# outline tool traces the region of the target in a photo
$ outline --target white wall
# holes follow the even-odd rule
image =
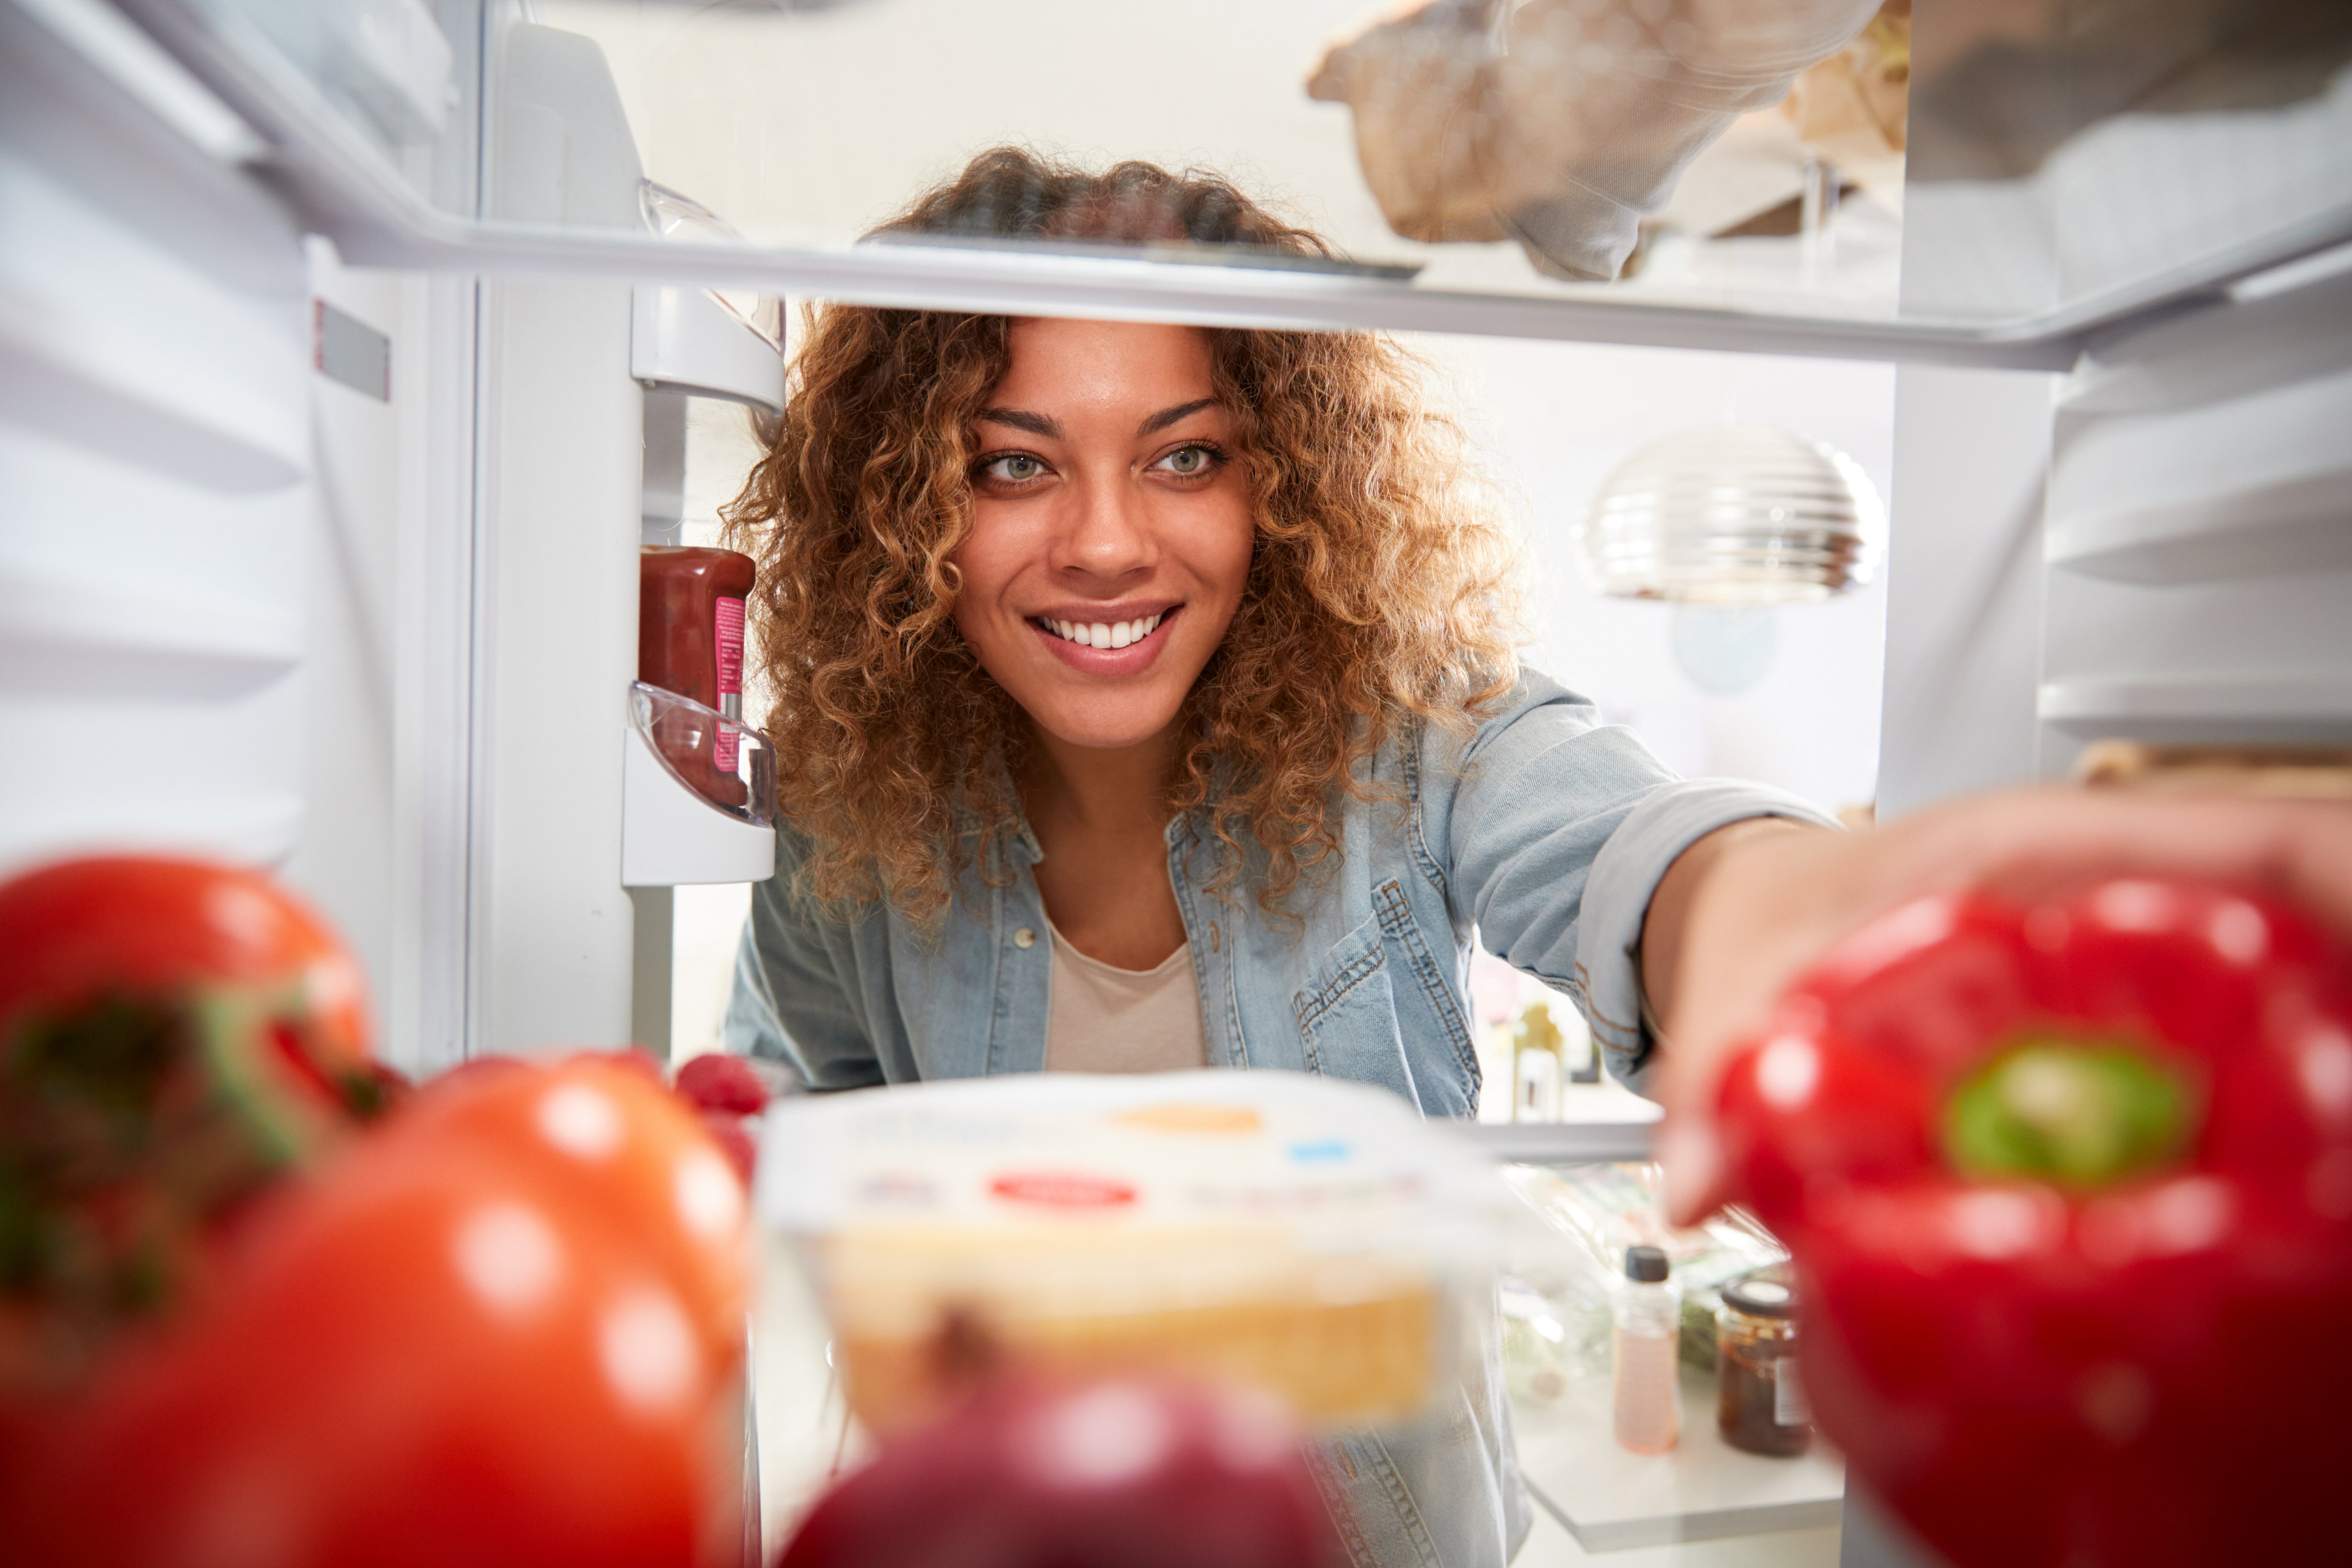
[[[1776,783],[1834,810],[1872,800],[1877,758],[1885,595],[1876,584],[1828,603],[1777,610],[1778,655],[1759,684],[1733,696],[1709,695],[1681,673],[1670,649],[1671,607],[1602,597],[1592,589],[1569,537],[1609,472],[1645,443],[1681,428],[1727,420],[1779,423],[1846,451],[1886,496],[1892,469],[1894,371],[1886,366],[1479,339],[1421,339],[1416,342],[1451,377],[1457,400],[1495,470],[1514,495],[1531,578],[1529,661],[1642,730],[1664,759],[1686,773],[1731,775]]]
[[[1908,366],[1897,375],[1897,459],[1906,489],[1890,561],[1881,805],[1890,817],[1969,791],[2024,783],[2037,775],[2035,693],[2041,664],[2044,489],[2050,462],[2052,377],[2044,374]]]

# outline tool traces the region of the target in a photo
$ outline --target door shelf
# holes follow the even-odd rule
[[[2052,518],[2044,553],[2049,564],[2091,577],[2145,584],[2183,584],[2352,566],[2352,465],[2246,490],[2105,515]]]
[[[668,285],[639,285],[633,292],[631,374],[646,386],[734,402],[782,414],[786,368],[782,353],[706,290]]]
[[[687,698],[640,682],[632,685],[628,731],[625,744],[622,883],[633,887],[758,882],[774,874],[773,755],[763,736]]]
[[[2327,672],[2279,672],[2221,675],[2092,676],[2045,683],[2039,690],[2037,706],[2040,720],[2079,738],[2123,737],[2159,743],[2327,743],[2352,736],[2352,679]]]

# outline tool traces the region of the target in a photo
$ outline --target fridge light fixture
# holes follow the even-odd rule
[[[1852,459],[1826,444],[1777,427],[1724,423],[1677,432],[1642,449],[1608,476],[1575,536],[1601,591],[1609,595],[1713,605],[1760,605],[1817,601],[1871,581],[1885,552],[1885,510],[1871,481]]]

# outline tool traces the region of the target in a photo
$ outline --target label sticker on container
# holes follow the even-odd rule
[[[1246,1106],[1175,1103],[1167,1103],[1124,1112],[1110,1118],[1118,1124],[1174,1134],[1252,1134],[1262,1131],[1263,1120],[1257,1112]]]
[[[1041,1172],[1001,1175],[991,1182],[990,1190],[994,1197],[1011,1201],[1055,1208],[1097,1208],[1123,1207],[1135,1203],[1138,1190],[1127,1182],[1080,1173]]]
[[[721,595],[715,600],[715,633],[717,689],[720,698],[741,695],[745,617],[745,600]]]
[[[722,710],[732,712],[726,698],[741,695],[744,642],[745,600],[721,595],[716,599],[715,623],[716,672],[719,704]],[[721,722],[715,737],[715,761],[719,771],[731,774],[736,770],[740,732],[735,726]]]
[[[1799,1374],[1798,1358],[1792,1355],[1785,1355],[1774,1362],[1774,1423],[1786,1428],[1810,1425],[1810,1409]]]

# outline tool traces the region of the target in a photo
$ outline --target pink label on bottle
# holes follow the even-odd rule
[[[718,691],[722,702],[727,695],[740,695],[741,692],[745,614],[745,601],[739,598],[721,596],[717,599],[715,620]]]
[[[728,708],[726,698],[741,695],[745,606],[743,599],[721,596],[716,600],[715,632],[718,693],[722,709]],[[720,722],[714,738],[715,760],[719,771],[730,773],[737,769],[738,729],[734,724]]]

